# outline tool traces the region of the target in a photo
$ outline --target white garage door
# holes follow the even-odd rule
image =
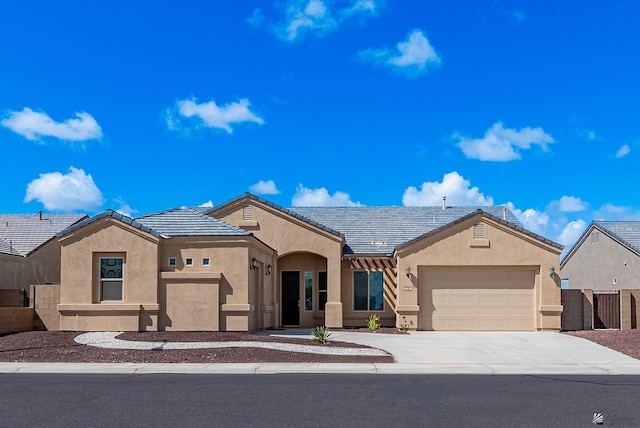
[[[535,301],[534,296],[535,274],[534,270],[517,270],[506,268],[461,268],[424,269],[420,271],[420,306],[421,330],[513,331],[535,330]]]

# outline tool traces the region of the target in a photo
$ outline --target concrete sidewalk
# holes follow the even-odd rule
[[[267,363],[235,364],[117,364],[82,363],[0,363],[0,373],[109,373],[132,374],[169,373],[202,374],[264,374],[287,373],[363,373],[394,374],[526,374],[575,375],[610,374],[640,375],[640,361],[581,338],[557,333],[537,332],[414,332],[408,335],[369,333],[332,332],[332,340],[357,343],[385,350],[396,357],[397,363],[371,364]],[[309,336],[308,329],[277,332],[278,336]],[[276,334],[274,331],[261,334]]]

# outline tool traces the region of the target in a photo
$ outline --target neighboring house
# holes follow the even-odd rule
[[[284,326],[362,327],[367,317],[378,314],[384,325],[432,330],[560,330],[560,278],[549,268],[558,266],[561,246],[523,229],[509,210],[502,207],[359,207],[284,208],[248,193],[209,210],[182,208],[133,219],[109,211],[71,227],[58,235],[62,248],[60,304],[61,330],[180,330],[247,331]]]
[[[640,221],[593,221],[573,247],[561,261],[561,276],[564,280],[568,280],[568,289],[588,289],[596,291],[609,291],[625,289],[640,289]]]
[[[57,233],[87,217],[86,215],[76,214],[45,214],[41,212],[37,214],[0,214],[0,289],[28,289],[31,284],[47,284],[60,282],[60,245],[55,237]]]

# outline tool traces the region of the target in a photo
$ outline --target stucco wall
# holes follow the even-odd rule
[[[419,288],[420,280],[417,275],[420,267],[439,266],[469,266],[498,267],[503,266],[511,269],[518,267],[536,270],[535,281],[536,330],[559,330],[561,310],[560,281],[559,276],[550,277],[550,266],[559,267],[559,255],[561,250],[551,246],[483,216],[476,216],[434,235],[401,249],[398,253],[398,269],[403,269],[408,265],[411,269],[410,279],[405,275],[399,275],[399,320],[404,316],[418,325],[417,310],[419,310]],[[485,238],[481,240],[474,240],[473,225],[481,221],[485,224]]]
[[[60,283],[60,245],[55,238],[32,253],[27,257],[12,256],[0,254],[0,289],[28,289],[31,284]]]
[[[341,261],[343,242],[341,237],[318,228],[269,206],[265,205],[250,198],[244,198],[211,214],[214,217],[226,222],[246,229],[252,232],[258,239],[277,251],[279,257],[300,253],[311,253],[325,258],[327,265],[328,299],[325,309],[324,324],[330,327],[342,327],[343,323],[342,293],[341,282]],[[248,206],[252,206],[252,220],[245,220],[243,209]],[[278,307],[274,306],[275,316],[278,321],[281,315]],[[283,269],[278,265],[277,283],[279,284],[279,273]],[[279,291],[276,286],[278,296],[275,300],[279,302]]]
[[[158,295],[158,239],[142,231],[111,218],[101,219],[62,238],[60,304],[58,308],[61,313],[61,330],[139,330],[141,312],[157,311]],[[119,256],[125,258],[123,278],[123,302],[99,302],[99,257]],[[155,325],[145,325],[144,329],[157,330],[157,319]],[[145,324],[153,323],[153,318],[145,317]],[[74,319],[82,314],[82,320]]]
[[[568,280],[568,287],[572,289],[590,289],[602,291],[624,289],[640,289],[640,257],[605,234],[592,228],[582,243],[565,262],[561,270],[561,277]],[[600,235],[596,243],[591,243],[591,236],[596,231]]]

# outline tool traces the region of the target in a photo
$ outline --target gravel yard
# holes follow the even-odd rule
[[[394,363],[393,356],[344,356],[301,353],[258,348],[231,348],[168,350],[131,350],[105,349],[78,344],[73,340],[80,332],[53,332],[33,331],[0,336],[0,361],[7,362],[92,362],[115,363],[127,362],[138,363],[242,363],[275,362],[354,363]],[[294,337],[279,337],[241,333],[213,332],[127,332],[117,337],[124,340],[159,342],[218,342],[251,341],[301,344],[319,346],[359,348],[363,346],[349,343],[334,342],[324,345],[317,344],[310,339]]]
[[[591,330],[564,332],[563,333],[583,338],[617,351],[636,359],[640,359],[640,330],[627,330],[623,331],[617,330]]]

